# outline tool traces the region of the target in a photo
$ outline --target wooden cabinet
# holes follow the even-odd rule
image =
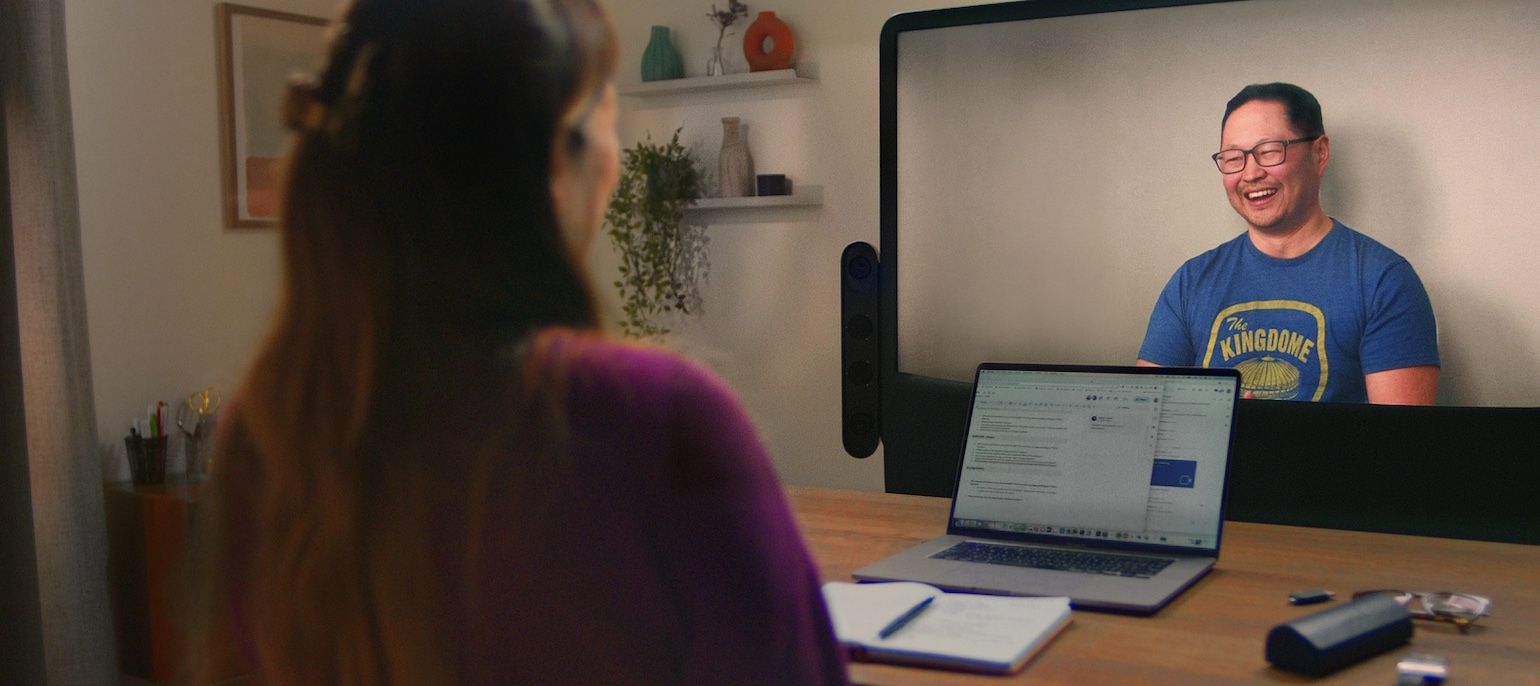
[[[198,495],[203,484],[180,482],[152,485],[124,482],[105,483],[104,490],[108,545],[108,574],[120,668],[126,676],[166,683],[173,680],[184,640],[179,615],[191,591],[185,565],[193,548]]]

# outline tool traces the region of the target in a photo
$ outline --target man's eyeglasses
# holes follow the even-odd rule
[[[1314,141],[1321,136],[1316,135],[1289,140],[1265,141],[1248,150],[1223,150],[1214,154],[1212,158],[1221,172],[1225,174],[1237,173],[1244,169],[1247,155],[1251,155],[1260,167],[1272,167],[1283,163],[1287,158],[1287,150],[1290,145]]]
[[[1393,590],[1356,591],[1353,595],[1354,599],[1371,594],[1381,593],[1390,595],[1410,613],[1414,618],[1452,623],[1458,627],[1461,633],[1467,632],[1471,623],[1489,614],[1491,603],[1489,598],[1470,594],[1453,592],[1412,592]]]

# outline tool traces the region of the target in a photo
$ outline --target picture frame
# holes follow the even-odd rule
[[[221,130],[221,165],[224,223],[227,228],[262,228],[276,225],[279,212],[278,203],[279,164],[288,136],[278,117],[288,79],[295,73],[315,73],[324,63],[329,20],[321,18],[229,3],[216,4],[218,45]]]

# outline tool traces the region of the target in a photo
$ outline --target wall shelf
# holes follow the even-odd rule
[[[694,224],[735,223],[770,218],[784,218],[779,211],[783,208],[807,208],[821,206],[823,202],[823,187],[819,185],[794,185],[792,195],[721,198],[701,198],[696,204],[685,209],[686,221]],[[800,75],[796,68],[790,69],[674,79],[620,85],[618,89],[621,95],[640,97],[669,96],[773,87],[789,84],[817,84],[817,78]]]
[[[806,207],[821,206],[823,201],[823,187],[819,185],[808,185],[804,186],[794,186],[792,195],[719,198],[701,198],[695,205],[685,209],[686,217],[710,215],[725,211],[761,208]]]
[[[781,70],[673,79],[621,85],[618,92],[622,95],[645,97],[650,96],[769,86],[781,84],[804,83],[815,83],[816,79],[800,76],[794,68]]]

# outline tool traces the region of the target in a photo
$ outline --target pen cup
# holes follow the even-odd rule
[[[143,484],[160,484],[165,482],[167,436],[149,438],[129,435],[125,440],[126,452],[134,483]]]
[[[184,450],[186,470],[186,477],[189,481],[198,482],[207,480],[209,472],[209,458],[212,446],[213,420],[212,415],[200,419],[192,434],[184,434]]]

